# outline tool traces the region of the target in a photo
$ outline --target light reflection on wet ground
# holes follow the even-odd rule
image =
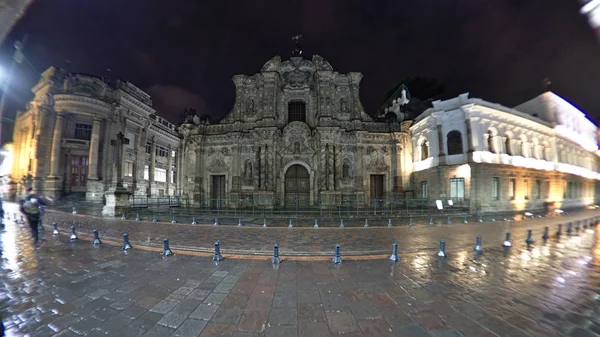
[[[346,261],[341,266],[322,261],[308,262],[283,261],[276,269],[264,259],[253,261],[226,260],[216,266],[209,258],[177,255],[163,260],[157,253],[134,250],[126,254],[116,247],[106,246],[94,247],[87,241],[69,242],[66,236],[54,237],[46,230],[40,249],[36,251],[30,241],[27,226],[9,221],[0,235],[0,246],[2,250],[0,296],[3,300],[0,310],[10,336],[207,336],[338,336],[502,336],[597,336],[600,332],[600,236],[590,229],[572,237],[563,236],[560,241],[553,239],[544,244],[539,240],[529,249],[519,243],[507,250],[484,241],[484,253],[478,256],[470,249],[457,249],[446,259],[437,258],[432,251],[402,254],[398,264],[383,260]]]

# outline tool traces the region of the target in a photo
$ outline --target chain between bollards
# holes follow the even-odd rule
[[[126,251],[132,249],[132,247],[129,241],[129,237],[127,233],[124,233],[123,236],[124,240],[124,244],[122,248],[122,250]]]
[[[391,257],[390,255],[389,260],[393,262],[397,262],[399,261],[398,254],[398,244],[394,242],[392,246],[393,247]]]
[[[274,247],[274,252],[272,260],[271,258],[271,263],[276,264],[280,263],[281,261],[279,255],[279,248],[278,244],[275,244]]]
[[[94,237],[92,243],[93,244],[100,244],[102,243],[100,239],[99,240],[99,235],[98,230],[93,230],[93,233]]]
[[[162,255],[163,257],[167,257],[173,255],[174,255],[169,246],[169,239],[167,238],[166,237],[163,241],[163,251]]]
[[[334,257],[332,261],[335,264],[341,264],[342,262],[341,256],[340,253],[340,245],[338,244],[336,244],[335,249],[335,253]]]
[[[75,229],[75,226],[71,226],[71,232],[72,232],[70,236],[70,240],[73,241],[73,240],[77,240],[78,237],[77,237]]]

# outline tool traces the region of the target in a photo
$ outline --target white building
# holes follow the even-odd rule
[[[597,128],[582,112],[554,93],[547,92],[513,109],[474,98],[469,98],[467,93],[448,100],[434,102],[432,107],[418,116],[411,127],[414,148],[413,183],[418,190],[420,196],[432,199],[471,199],[471,211],[484,212],[495,212],[577,207],[593,204],[595,197],[595,187],[598,180]]]

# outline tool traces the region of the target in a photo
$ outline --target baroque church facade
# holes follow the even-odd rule
[[[233,77],[236,89],[235,103],[230,113],[219,124],[207,125],[190,115],[179,129],[183,139],[183,165],[184,193],[193,197],[194,201],[208,207],[253,205],[269,208],[287,208],[313,206],[336,207],[347,202],[366,204],[400,193],[410,186],[411,140],[407,124],[377,121],[365,112],[359,98],[359,91],[362,74],[355,72],[344,74],[336,72],[328,62],[318,55],[314,55],[311,60],[304,59],[298,49],[290,59],[283,61],[277,56],[265,63],[260,72],[251,76],[239,75]]]

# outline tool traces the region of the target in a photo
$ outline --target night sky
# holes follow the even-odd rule
[[[266,61],[276,55],[288,58],[293,47],[291,36],[303,33],[302,46],[309,59],[313,53],[324,56],[338,72],[358,71],[364,74],[361,90],[361,99],[368,113],[374,114],[382,103],[384,92],[404,77],[413,76],[435,77],[447,85],[446,98],[468,91],[474,96],[509,106],[515,106],[543,92],[543,78],[551,78],[553,90],[586,111],[596,121],[600,120],[600,46],[575,0],[436,0],[424,1],[306,0],[302,1],[94,0],[38,0],[16,26],[0,50],[0,64],[8,66],[14,40],[30,34],[26,54],[37,72],[27,65],[20,67],[7,117],[11,116],[31,98],[30,89],[42,71],[52,64],[72,71],[128,80],[151,94],[159,114],[177,123],[185,106],[193,107],[217,119],[230,112],[234,97],[233,74],[256,74]]]

